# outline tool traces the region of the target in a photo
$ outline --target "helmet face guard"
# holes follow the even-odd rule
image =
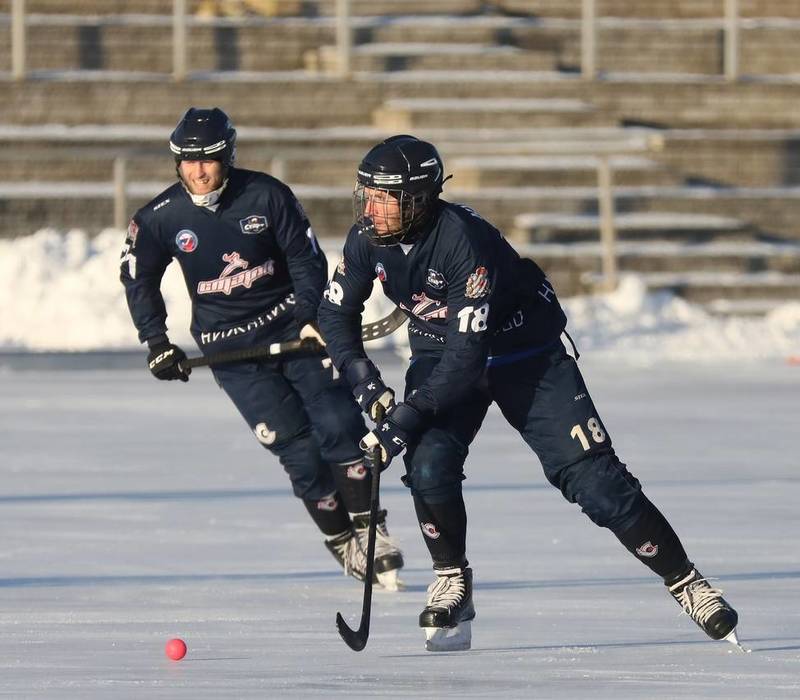
[[[429,198],[426,194],[412,195],[400,189],[374,188],[357,181],[354,191],[353,198],[354,217],[356,225],[361,233],[369,237],[372,243],[378,246],[391,246],[403,243],[413,243],[420,228],[428,218],[429,212],[427,205]]]
[[[443,163],[436,149],[430,144],[408,135],[394,136],[379,144],[369,151],[360,164],[353,196],[354,220],[360,232],[368,237],[373,244],[379,246],[391,246],[403,243],[413,243],[418,239],[433,216],[435,205],[443,183]]]
[[[177,166],[183,160],[210,160],[222,162],[227,168],[235,163],[236,141],[236,131],[227,115],[220,108],[206,109],[190,108],[181,119],[171,135],[169,145]]]

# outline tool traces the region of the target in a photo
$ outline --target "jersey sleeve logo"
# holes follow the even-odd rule
[[[465,291],[465,297],[473,299],[481,298],[490,292],[489,274],[485,267],[479,266],[467,279]]]
[[[126,242],[129,243],[131,248],[135,248],[137,236],[139,231],[139,227],[135,220],[131,219],[128,225],[126,238]]]
[[[330,281],[323,294],[324,298],[333,305],[341,306],[344,296],[344,290],[342,286],[339,282],[334,280]]]
[[[135,221],[132,219],[129,224],[127,231],[123,249],[121,254],[120,265],[123,269],[126,263],[128,264],[128,274],[132,279],[136,279],[136,258],[134,250],[137,235],[138,235],[139,228]]]
[[[249,215],[249,216],[239,221],[242,233],[247,234],[260,234],[268,228],[268,223],[266,217],[262,215]]]
[[[198,248],[198,240],[197,236],[192,230],[185,229],[178,232],[175,239],[177,247],[182,251],[186,253],[192,253]]]

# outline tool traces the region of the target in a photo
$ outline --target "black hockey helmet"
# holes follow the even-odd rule
[[[177,164],[184,160],[214,160],[222,162],[226,166],[233,166],[235,159],[236,131],[227,115],[220,108],[206,109],[191,107],[183,116],[170,136],[170,148]]]
[[[377,245],[384,246],[415,242],[431,218],[445,179],[442,159],[434,146],[411,135],[396,135],[378,144],[366,154],[358,168],[356,186],[354,192],[354,210],[356,226]],[[365,212],[376,196],[392,197],[399,202],[399,221],[383,222],[382,231],[376,230],[376,222]]]

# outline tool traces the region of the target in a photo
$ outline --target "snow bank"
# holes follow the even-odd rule
[[[6,292],[0,297],[0,350],[69,351],[137,348],[136,334],[127,311],[118,265],[124,234],[109,228],[93,239],[78,229],[64,234],[46,228],[30,236],[0,242],[0,272]],[[648,294],[640,278],[627,275],[613,294],[564,299],[570,331],[582,352],[624,354],[629,361],[650,362],[663,359],[696,360],[782,358],[800,355],[800,303],[788,303],[759,318],[717,318],[669,293]],[[170,336],[178,343],[192,344],[188,330],[190,310],[182,276],[176,263],[169,267],[162,287],[169,312]],[[385,314],[392,307],[378,293],[370,300],[367,315],[371,320]],[[328,251],[332,266],[339,259],[337,250]]]

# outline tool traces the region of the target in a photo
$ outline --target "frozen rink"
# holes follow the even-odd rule
[[[405,549],[407,591],[375,594],[371,637],[365,652],[354,653],[342,643],[333,624],[337,609],[356,627],[360,615],[362,586],[338,571],[275,458],[261,448],[205,370],[196,370],[188,385],[153,381],[140,354],[50,362],[0,356],[0,443],[2,447],[0,501],[0,698],[232,698],[332,697],[501,698],[800,698],[800,467],[797,444],[800,368],[774,360],[707,364],[660,362],[648,368],[586,357],[580,364],[619,454],[673,524],[700,570],[717,581],[740,615],[739,635],[752,654],[707,639],[680,611],[658,580],[546,483],[537,460],[495,409],[490,413],[470,455],[465,490],[469,515],[468,555],[475,572],[473,650],[448,654],[426,653],[416,619],[432,575],[409,495],[399,482],[401,463],[394,463],[383,477],[383,503],[390,511],[390,527]],[[186,640],[190,651],[181,663],[164,658],[164,643],[176,635]],[[385,352],[376,356],[391,384],[400,386],[402,363]]]

